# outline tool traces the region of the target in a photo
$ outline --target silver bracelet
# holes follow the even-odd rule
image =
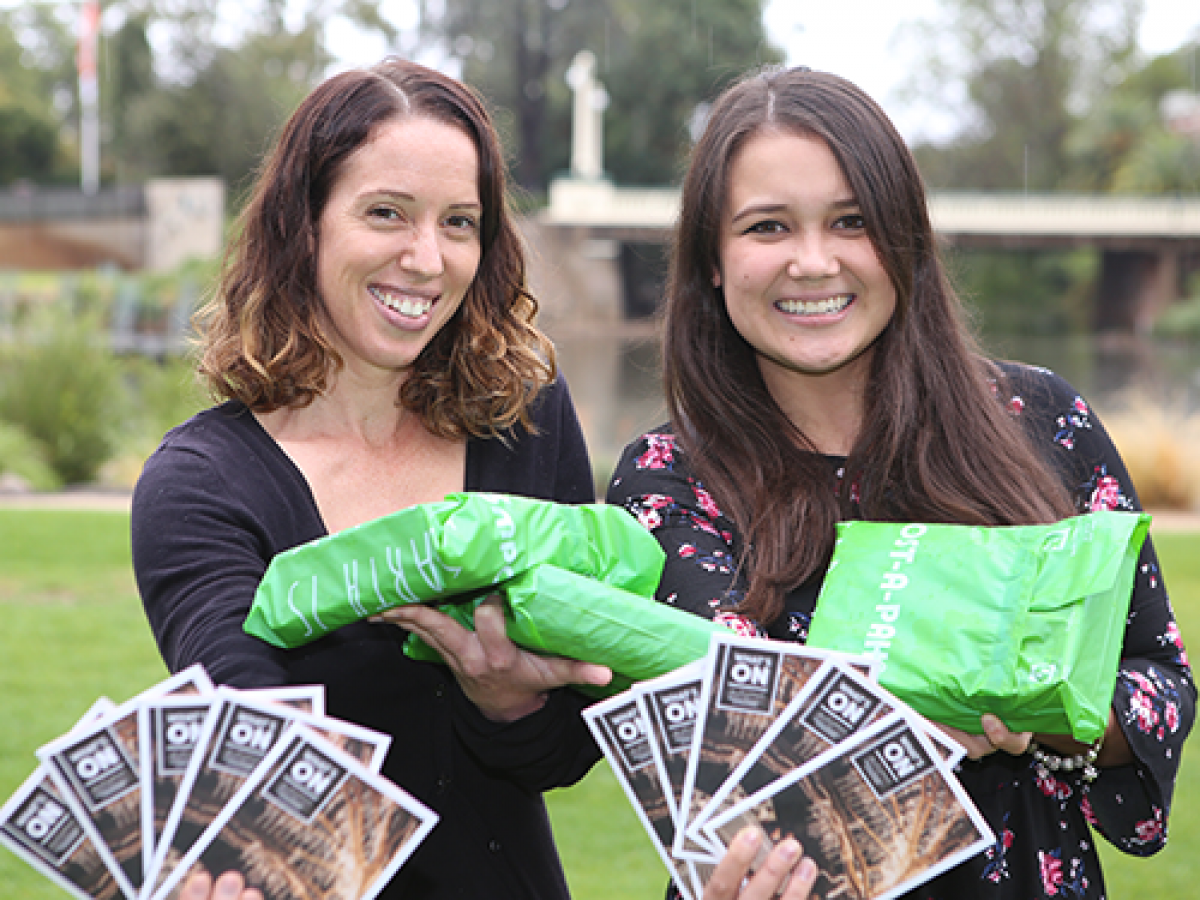
[[[1063,756],[1042,748],[1036,741],[1031,740],[1028,749],[1035,761],[1039,777],[1046,779],[1051,778],[1050,773],[1062,771],[1067,774],[1080,769],[1082,773],[1081,778],[1084,783],[1092,783],[1100,774],[1094,762],[1100,753],[1102,738],[1092,743],[1086,751],[1072,756]]]

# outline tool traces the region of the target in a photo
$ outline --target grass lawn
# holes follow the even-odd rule
[[[0,753],[0,803],[37,767],[33,750],[64,732],[100,695],[121,702],[166,676],[142,614],[130,570],[126,515],[122,513],[0,510]],[[607,767],[601,764],[578,786],[548,796],[563,858],[576,900],[661,900],[666,882],[665,872],[632,809]],[[1146,896],[1166,900],[1195,897],[1200,879],[1200,750],[1193,744],[1186,753],[1171,820],[1171,843],[1161,854],[1146,861],[1102,850],[1110,896],[1116,900]],[[1163,534],[1156,539],[1184,638],[1200,648],[1200,535]],[[0,898],[18,900],[60,900],[67,895],[5,849],[0,849]]]

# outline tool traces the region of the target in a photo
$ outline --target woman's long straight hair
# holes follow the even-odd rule
[[[843,518],[1006,525],[1051,522],[1075,512],[1061,478],[1034,450],[1020,423],[997,398],[1002,373],[980,353],[939,257],[927,209],[924,186],[911,154],[885,113],[861,90],[838,76],[801,69],[764,71],[735,84],[716,102],[686,174],[667,287],[663,346],[665,394],[677,435],[698,476],[744,536],[743,563],[750,582],[741,610],[764,624],[779,617],[785,593],[823,568],[832,553],[836,522]],[[763,382],[753,349],[734,328],[712,274],[720,269],[719,233],[729,196],[731,161],[752,135],[768,130],[821,139],[836,157],[865,219],[866,231],[898,295],[895,314],[874,346],[861,431],[847,459],[840,489],[832,466],[780,409]]]

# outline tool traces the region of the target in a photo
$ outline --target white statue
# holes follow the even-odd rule
[[[600,180],[603,176],[603,113],[608,104],[608,96],[602,84],[595,79],[596,57],[591,51],[583,50],[576,54],[566,74],[567,82],[574,92],[572,139],[571,172],[573,179]]]

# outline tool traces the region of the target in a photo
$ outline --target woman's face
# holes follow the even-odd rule
[[[896,306],[896,291],[865,231],[861,209],[834,155],[821,139],[768,130],[750,137],[735,155],[730,168],[730,185],[719,245],[719,268],[713,282],[723,289],[726,307],[735,328],[755,350],[767,387],[778,397],[778,391],[865,383],[873,344],[890,321]]]
[[[476,273],[481,256],[480,227],[482,208],[478,190],[478,152],[466,132],[428,117],[409,117],[380,123],[371,140],[347,158],[320,217],[317,256],[318,287],[326,312],[330,338],[350,372],[402,373],[458,309]]]

